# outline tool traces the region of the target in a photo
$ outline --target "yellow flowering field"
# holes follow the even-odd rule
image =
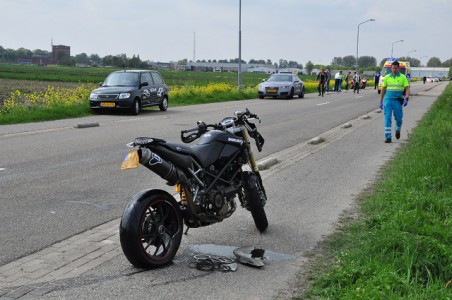
[[[237,86],[226,83],[211,83],[203,86],[185,85],[171,88],[169,92],[169,99],[170,103],[182,105],[183,104],[191,104],[206,103],[218,101],[249,99],[256,98],[257,96],[257,86],[253,87],[250,86],[241,88],[241,93],[238,92]]]
[[[88,98],[90,93],[96,86],[91,84],[35,81],[0,79],[0,124],[12,124],[39,121],[52,120],[84,116],[90,114]]]
[[[29,92],[27,93],[16,90],[10,93],[9,97],[4,100],[2,108],[0,112],[5,113],[21,110],[25,110],[41,108],[47,108],[55,106],[73,106],[86,104],[89,95],[93,88],[93,85],[85,84],[74,88],[65,88],[50,86],[43,92]]]

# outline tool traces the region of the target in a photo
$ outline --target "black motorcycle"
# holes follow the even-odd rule
[[[143,137],[137,138],[127,146],[139,148],[125,156],[121,169],[137,168],[141,164],[166,180],[168,185],[175,186],[178,200],[166,191],[159,189],[148,189],[137,193],[128,204],[122,216],[120,226],[120,239],[122,250],[129,261],[135,266],[141,268],[155,268],[169,264],[176,254],[180,245],[183,232],[183,222],[187,228],[195,228],[220,222],[232,215],[237,205],[235,200],[237,196],[241,206],[250,211],[257,229],[262,233],[269,226],[264,208],[267,199],[260,173],[251,149],[250,138],[254,139],[258,151],[262,150],[264,140],[257,130],[256,125],[249,121],[255,119],[260,121],[259,117],[246,109],[245,113],[237,110],[234,117],[228,117],[216,124],[209,124],[199,121],[196,128],[181,131],[181,140],[185,143],[190,143],[200,138],[194,146],[177,143],[171,143],[159,138]]]

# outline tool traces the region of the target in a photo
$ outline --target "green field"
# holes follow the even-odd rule
[[[108,74],[119,69],[109,68],[79,67],[49,66],[43,67],[32,65],[0,64],[0,78],[7,79],[47,81],[86,83],[98,83],[104,80]],[[238,85],[238,75],[234,72],[210,72],[190,71],[158,70],[164,78],[167,85],[171,87],[176,86],[191,85],[200,86],[212,83],[227,83],[233,85]],[[256,86],[264,79],[268,78],[268,74],[248,73],[242,73],[242,85],[247,86]],[[312,80],[313,76],[299,76],[303,81]]]

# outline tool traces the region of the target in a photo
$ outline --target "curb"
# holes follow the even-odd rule
[[[277,158],[273,157],[266,159],[262,161],[257,163],[259,170],[265,170],[278,163],[278,162]]]
[[[314,138],[313,138],[307,142],[309,143],[307,144],[316,145],[324,142],[326,140],[322,137],[318,136]]]
[[[80,124],[74,125],[74,128],[83,128],[96,127],[100,126],[99,123],[82,123],[84,124]]]

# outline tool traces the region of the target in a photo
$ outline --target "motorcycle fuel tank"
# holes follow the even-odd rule
[[[239,151],[243,147],[245,143],[243,139],[235,135],[221,131],[217,130],[211,130],[201,136],[197,144],[193,148],[202,165],[205,167],[210,165],[216,161],[220,160],[227,160]]]

